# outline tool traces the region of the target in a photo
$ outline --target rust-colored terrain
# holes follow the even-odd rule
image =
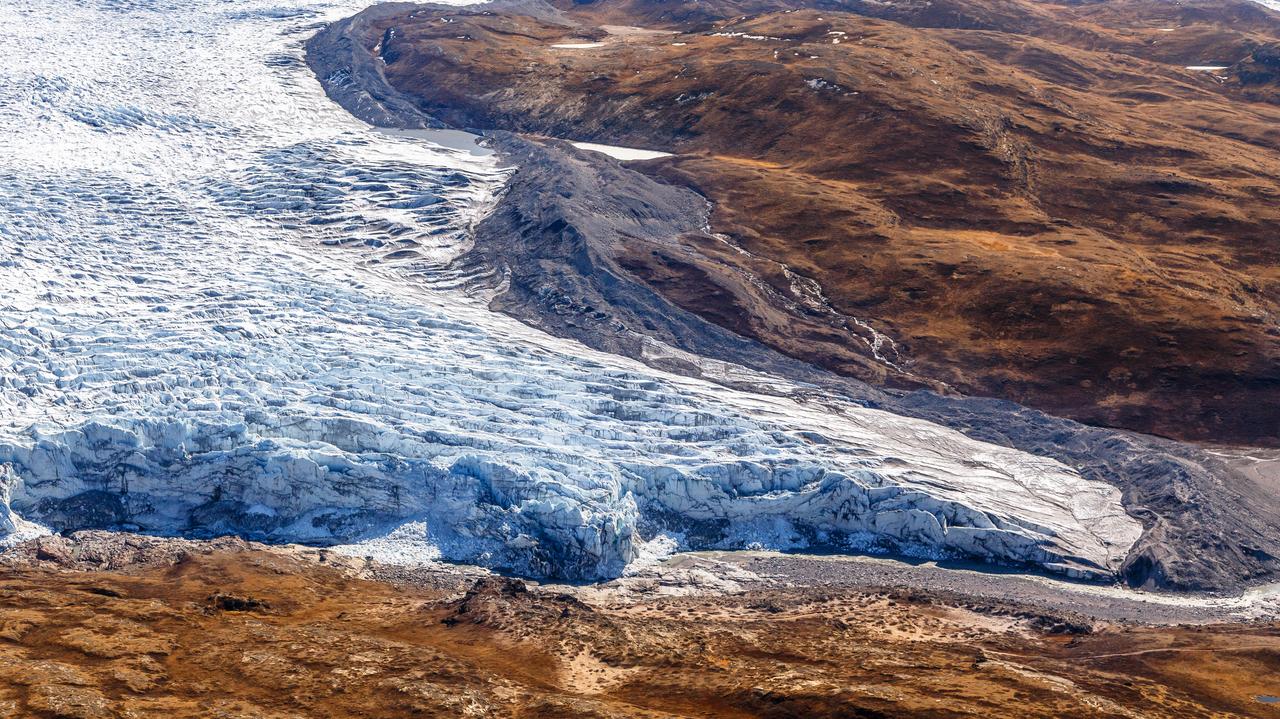
[[[1280,632],[1270,624],[1168,628],[1071,619],[914,590],[804,588],[671,596],[528,587],[516,580],[456,578],[427,587],[356,578],[348,565],[321,564],[224,540],[220,546],[183,549],[162,560],[95,570],[95,558],[60,566],[60,558],[9,567],[0,582],[0,716],[90,719],[137,717],[278,719],[300,717],[993,717],[1263,717],[1280,715],[1280,710],[1256,699],[1275,691],[1280,669]]]
[[[533,12],[412,8],[381,18],[367,40],[392,88],[414,98],[422,111],[459,127],[498,129],[673,151],[671,158],[632,165],[647,173],[694,188],[713,202],[712,235],[689,236],[681,244],[630,243],[616,251],[625,270],[683,308],[812,364],[892,386],[924,386],[1010,399],[1083,421],[1194,440],[1272,445],[1280,443],[1280,110],[1275,98],[1280,16],[1250,2],[1125,0],[1074,4],[1003,0],[793,5],[777,0],[678,3],[605,0]],[[555,48],[555,44],[596,42],[599,47]],[[1192,71],[1192,66],[1228,66],[1228,70]]]

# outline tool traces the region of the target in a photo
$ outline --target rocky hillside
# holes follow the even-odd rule
[[[366,39],[390,88],[414,99],[417,110],[454,126],[514,131],[673,151],[676,156],[639,165],[647,174],[696,189],[713,203],[710,234],[691,233],[681,243],[619,242],[619,265],[670,301],[712,322],[809,363],[878,383],[1007,398],[1076,419],[1186,439],[1270,445],[1280,444],[1280,247],[1274,230],[1280,211],[1280,108],[1274,101],[1274,44],[1280,36],[1280,16],[1249,2],[1171,4],[1146,0],[1060,5],[1022,0],[917,3],[603,2],[519,8],[511,12],[391,10],[372,21]]]

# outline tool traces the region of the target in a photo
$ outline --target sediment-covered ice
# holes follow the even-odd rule
[[[319,20],[359,10],[356,4],[189,3],[0,0],[0,165],[0,503],[0,534],[93,526],[196,536],[233,533],[274,541],[395,543],[431,548],[429,555],[573,579],[615,576],[636,554],[640,541],[667,530],[693,546],[873,546],[1021,562],[1086,573],[1114,567],[1140,534],[1112,486],[1086,480],[1058,462],[978,442],[935,425],[845,404],[751,394],[658,371],[536,332],[461,294],[449,261],[466,249],[468,226],[500,189],[505,174],[493,157],[438,148],[411,137],[371,131],[328,102],[300,60],[301,44]]]

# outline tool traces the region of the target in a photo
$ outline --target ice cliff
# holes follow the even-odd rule
[[[1037,564],[1062,571],[1106,574],[1138,536],[1137,524],[1125,516],[1112,488],[1084,481],[1060,465],[973,442],[952,432],[868,410],[822,411],[832,428],[813,423],[815,410],[775,398],[755,398],[773,419],[763,422],[690,386],[683,398],[645,378],[608,373],[583,389],[598,422],[576,431],[556,421],[519,423],[518,393],[494,392],[493,401],[511,405],[502,415],[464,423],[432,422],[427,406],[362,404],[363,413],[245,411],[239,423],[119,418],[56,431],[32,430],[26,439],[0,445],[10,506],[19,516],[62,530],[107,527],[192,536],[235,534],[270,541],[330,543],[360,540],[409,521],[425,522],[430,540],[446,557],[541,576],[594,580],[617,575],[635,555],[640,527],[681,533],[695,547],[835,545]],[[581,408],[543,406],[548,417]],[[675,401],[675,409],[653,409]]]

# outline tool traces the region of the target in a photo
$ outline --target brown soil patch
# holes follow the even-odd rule
[[[355,579],[342,571],[262,551],[220,551],[187,556],[176,564],[107,571],[16,569],[0,580],[0,715],[29,717],[406,717],[411,716],[716,717],[1131,717],[1272,716],[1276,712],[1252,697],[1275,692],[1280,669],[1280,631],[1263,625],[1164,629],[1108,624],[1081,627],[1001,609],[968,609],[922,592],[762,590],[728,597],[689,596],[589,603],[508,580],[485,579],[465,594]],[[253,598],[258,604],[209,602],[213,596]]]

